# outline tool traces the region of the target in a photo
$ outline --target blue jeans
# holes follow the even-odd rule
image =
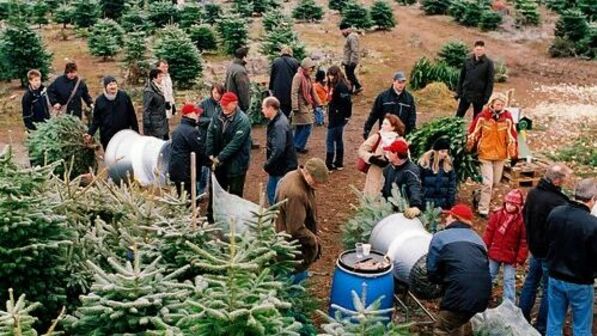
[[[574,336],[591,336],[593,312],[592,313],[594,290],[593,284],[578,284],[562,281],[549,276],[549,285],[548,294],[549,308],[547,330],[547,336],[561,336],[563,326],[568,308],[570,305],[572,316],[572,330]]]
[[[273,176],[269,175],[266,189],[268,201],[270,206],[272,206],[275,202],[275,194],[277,186],[282,176]]]
[[[500,266],[503,265],[503,300],[508,299],[513,303],[517,302],[515,300],[516,291],[515,286],[515,276],[516,270],[515,265],[498,262],[493,260],[489,259],[489,268],[492,281],[493,282],[497,276],[499,272]]]
[[[208,183],[210,174],[211,171],[209,167],[205,166],[204,166],[202,167],[201,167],[199,180],[197,183],[197,195],[200,195],[206,192],[207,190]]]
[[[329,166],[343,167],[344,148],[343,143],[343,133],[344,125],[335,127],[332,128],[328,128],[326,140],[326,164]]]
[[[304,150],[306,147],[307,142],[311,133],[312,127],[311,123],[306,125],[296,125],[296,127],[294,133],[294,145],[296,150]]]
[[[318,126],[322,126],[324,123],[324,108],[322,107],[316,107],[314,110],[315,124]]]
[[[525,317],[530,321],[531,311],[535,303],[537,290],[540,285],[543,289],[543,292],[535,327],[541,334],[545,333],[547,318],[548,307],[547,292],[548,285],[547,280],[548,276],[547,263],[544,259],[531,256],[529,263],[529,269],[521,292],[519,305]]]

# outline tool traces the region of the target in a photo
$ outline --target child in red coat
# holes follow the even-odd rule
[[[503,298],[511,301],[515,304],[515,283],[516,265],[523,265],[526,260],[528,251],[526,240],[526,233],[522,213],[522,209],[524,201],[524,194],[518,189],[514,189],[509,192],[505,198],[504,206],[491,214],[483,239],[487,246],[489,259],[490,273],[493,282],[496,277],[502,264],[504,265],[504,283]]]

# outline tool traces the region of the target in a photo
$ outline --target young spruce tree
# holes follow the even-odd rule
[[[88,45],[91,55],[103,57],[104,62],[105,61],[114,56],[119,52],[123,44],[124,31],[117,22],[111,19],[100,19],[90,30],[88,40]]]
[[[396,21],[391,6],[384,0],[378,0],[373,3],[370,12],[371,18],[374,24],[378,30],[391,30],[396,25]]]
[[[190,87],[201,74],[203,67],[203,62],[199,51],[187,34],[182,30],[175,26],[167,26],[159,32],[158,37],[154,46],[154,53],[157,59],[165,59],[168,63],[170,67],[170,74],[174,82],[184,88]]]

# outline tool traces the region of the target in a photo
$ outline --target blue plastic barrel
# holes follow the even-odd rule
[[[393,307],[394,281],[392,272],[393,266],[382,253],[375,251],[371,251],[369,255],[360,259],[356,257],[356,253],[353,249],[342,253],[338,259],[332,280],[330,299],[329,315],[335,317],[336,309],[332,308],[332,304],[340,306],[351,311],[355,311],[351,291],[355,291],[361,299],[363,296],[363,290],[366,290],[366,307],[382,296],[384,296],[378,309],[388,309]],[[358,264],[368,260],[379,262],[380,268],[373,270],[365,270],[360,268]],[[385,316],[391,319],[391,312]]]

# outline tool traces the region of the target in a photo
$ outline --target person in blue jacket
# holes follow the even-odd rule
[[[423,205],[425,208],[429,204],[434,207],[440,207],[445,210],[449,209],[454,205],[457,191],[457,175],[454,169],[452,160],[450,156],[450,139],[447,137],[439,137],[433,144],[432,149],[423,154],[418,161],[423,191]]]

